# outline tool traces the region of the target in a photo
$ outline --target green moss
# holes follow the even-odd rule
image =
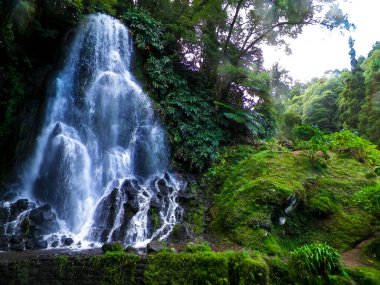
[[[365,248],[364,253],[370,258],[372,258],[378,261],[380,261],[380,238],[377,238],[368,244]]]
[[[374,268],[368,267],[357,267],[355,268],[351,268],[347,269],[348,273],[352,279],[358,283],[358,284],[373,285],[379,285],[380,283],[380,270]]]
[[[326,167],[321,170],[316,170],[312,165],[307,157],[298,152],[294,152],[273,148],[266,148],[261,151],[249,151],[249,147],[239,147],[236,151],[230,150],[221,158],[220,162],[212,167],[206,176],[211,189],[215,194],[214,204],[210,211],[212,219],[211,226],[213,233],[221,237],[226,237],[239,244],[271,254],[281,254],[285,249],[290,250],[306,242],[321,241],[326,241],[340,250],[346,249],[363,239],[375,231],[375,217],[356,207],[353,201],[352,196],[364,187],[375,184],[376,179],[367,179],[366,174],[373,166],[350,158],[345,158],[330,152]],[[297,206],[293,212],[289,213],[284,212],[291,196],[298,198]],[[287,218],[285,226],[279,226],[278,218],[283,216]],[[268,228],[272,230],[263,230]]]
[[[323,221],[324,222],[314,228],[310,234],[312,239],[315,240],[326,241],[333,246],[341,250],[347,250],[359,242],[371,235],[374,230],[372,223],[374,220],[372,216],[361,210],[356,208],[352,208],[340,212]]]
[[[153,227],[154,230],[158,229],[160,226],[160,220],[159,213],[158,209],[154,208],[150,208],[149,213],[149,215],[151,219]]]
[[[294,284],[294,282],[292,278],[291,277],[288,264],[283,260],[277,257],[272,257],[274,258],[267,258],[267,263],[269,267],[270,283],[270,284],[277,285],[285,285]]]
[[[94,272],[101,272],[102,280],[102,284],[134,284],[135,280],[137,265],[139,260],[139,256],[131,254],[127,254],[123,252],[106,252],[105,254],[97,256],[91,257],[88,263],[91,267]]]
[[[257,256],[253,257],[247,253],[243,252],[222,252],[218,253],[207,251],[206,252],[184,253],[177,253],[179,254],[165,252],[150,256],[148,262],[148,266],[144,274],[145,284],[232,284],[268,284],[268,267],[264,260]]]
[[[121,243],[121,242],[114,241],[114,242],[107,243],[102,246],[102,250],[105,252],[122,252],[124,251],[124,247]]]
[[[64,279],[65,277],[65,272],[68,271],[69,261],[69,257],[66,255],[60,255],[57,259],[59,272],[58,273],[60,279]]]
[[[14,269],[15,273],[15,277],[12,281],[11,284],[15,284],[26,285],[30,283],[29,277],[29,270],[30,266],[28,263],[24,262],[16,262],[15,265]]]

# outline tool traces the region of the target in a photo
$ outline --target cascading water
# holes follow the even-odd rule
[[[172,174],[167,172],[167,150],[163,130],[154,116],[150,101],[134,79],[130,72],[130,63],[132,56],[132,43],[127,29],[122,23],[106,15],[98,14],[89,16],[87,22],[80,27],[71,47],[65,66],[56,79],[54,96],[50,99],[42,132],[38,139],[35,154],[30,161],[23,177],[23,194],[30,199],[48,204],[43,213],[57,216],[59,224],[42,231],[44,238],[51,244],[59,239],[56,232],[71,235],[74,239],[101,242],[118,240],[127,245],[142,246],[153,239],[167,237],[182,212],[175,198],[185,185]],[[39,204],[34,204],[21,213],[27,214],[38,209]],[[15,228],[21,220],[7,223],[8,231]]]

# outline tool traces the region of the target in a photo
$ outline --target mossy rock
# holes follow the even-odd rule
[[[122,242],[116,241],[112,241],[114,242],[109,242],[102,245],[102,248],[103,252],[111,252],[124,251],[124,246],[120,243]]]
[[[144,273],[144,280],[145,284],[183,284],[185,285],[196,284],[268,284],[269,280],[269,268],[265,261],[259,256],[254,256],[246,252],[218,252],[204,251],[206,252],[182,253],[176,253],[162,252],[153,256],[149,256],[148,265]]]
[[[248,151],[249,147],[244,148],[239,146],[232,157],[229,150],[226,157],[222,157],[220,163],[214,165],[206,175],[206,180],[210,185],[209,191],[214,191],[214,201],[213,206],[210,210],[211,218],[210,228],[212,233],[220,237],[226,237],[232,241],[250,248],[259,250],[268,254],[280,254],[285,250],[290,250],[306,242],[321,241],[327,241],[339,250],[345,250],[371,235],[376,229],[376,219],[374,215],[357,207],[352,199],[353,195],[365,187],[376,184],[376,179],[366,177],[366,173],[372,169],[371,165],[349,158],[345,158],[333,153],[329,153],[330,157],[325,168],[318,172],[310,163],[309,158],[301,153],[288,151],[283,149],[267,148],[261,151]],[[297,201],[295,209],[285,213],[285,209],[289,206],[289,197],[296,197]],[[269,231],[256,226],[260,223],[271,226]],[[286,224],[282,226],[278,223],[281,217],[286,217]]]

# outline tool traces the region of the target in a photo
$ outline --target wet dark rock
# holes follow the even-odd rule
[[[157,241],[153,241],[149,243],[148,242],[147,249],[147,253],[156,253],[161,251],[167,248],[167,244],[166,243],[162,241],[156,240]]]
[[[131,246],[127,246],[129,247],[126,247],[125,252],[131,254],[138,254],[138,250],[135,248]]]
[[[150,207],[153,208],[159,209],[163,206],[161,206],[161,202],[159,200],[155,195],[154,198],[153,196],[150,202]]]
[[[161,195],[167,195],[168,193],[168,188],[165,180],[164,179],[160,179],[157,181],[157,185],[161,193]]]
[[[20,234],[14,234],[10,239],[10,250],[21,251],[23,251],[25,247],[25,242],[24,244],[23,236]]]
[[[30,238],[25,241],[25,248],[28,249],[33,250],[46,249],[48,246],[48,242],[42,239],[44,238],[40,237],[37,239]]]
[[[0,224],[4,224],[7,220],[8,216],[9,213],[7,208],[3,207],[0,207]]]
[[[28,209],[28,199],[20,199],[15,202],[18,212],[22,212]]]
[[[259,227],[265,229],[269,231],[271,231],[272,227],[271,224],[262,222],[260,222],[259,225]]]
[[[192,200],[195,200],[196,196],[192,194],[186,193],[179,193],[177,197],[178,197],[178,202],[181,204],[185,204]]]
[[[191,235],[188,230],[186,226],[182,224],[179,224],[175,226],[174,227],[170,235],[170,239],[176,241],[183,241],[191,238]]]
[[[29,239],[25,241],[25,248],[31,250],[35,249],[36,244],[36,240],[34,239]]]
[[[138,185],[137,181],[133,180],[132,180],[126,179],[128,180],[125,180],[121,188],[127,195],[128,199],[129,200],[133,200],[136,196],[138,193],[140,188]]]
[[[11,244],[17,244],[23,241],[23,235],[21,234],[14,234],[16,235],[12,235],[10,241]]]
[[[9,248],[10,238],[8,235],[1,235],[0,238],[0,251],[7,251],[11,248]]]
[[[100,242],[105,243],[107,240],[110,233],[110,230],[109,229],[105,229],[101,232],[100,237]]]
[[[29,218],[31,222],[31,225],[33,225],[36,227],[35,232],[37,235],[41,235],[48,234],[52,232],[57,232],[55,231],[59,230],[59,226],[56,215],[52,210],[50,204],[46,204],[42,206],[37,208],[30,211]]]
[[[46,249],[48,246],[48,242],[44,240],[39,240],[36,242],[35,249]]]
[[[101,248],[103,251],[104,252],[123,251],[124,251],[124,248],[120,241],[112,241],[114,242],[110,242],[104,243],[102,247]]]
[[[74,242],[75,241],[71,238],[67,238],[65,239],[63,244],[66,246],[71,246]]]
[[[59,242],[57,241],[53,241],[51,245],[54,249],[55,248],[59,245]]]
[[[10,246],[10,250],[19,251],[23,251],[25,247],[24,241],[22,241],[18,243],[11,243]]]

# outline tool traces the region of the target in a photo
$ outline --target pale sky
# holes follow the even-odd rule
[[[264,65],[268,70],[274,62],[279,62],[281,66],[289,71],[294,80],[307,81],[314,77],[319,77],[323,75],[326,70],[350,68],[350,63],[348,41],[350,34],[355,41],[355,47],[357,57],[361,55],[366,56],[376,41],[380,41],[380,0],[340,0],[340,6],[345,14],[348,14],[349,20],[356,25],[356,30],[352,32],[341,32],[337,30],[330,31],[317,26],[311,26],[304,28],[303,33],[296,39],[291,39],[288,41],[292,50],[292,55],[286,55],[283,51],[270,47],[264,49]]]

